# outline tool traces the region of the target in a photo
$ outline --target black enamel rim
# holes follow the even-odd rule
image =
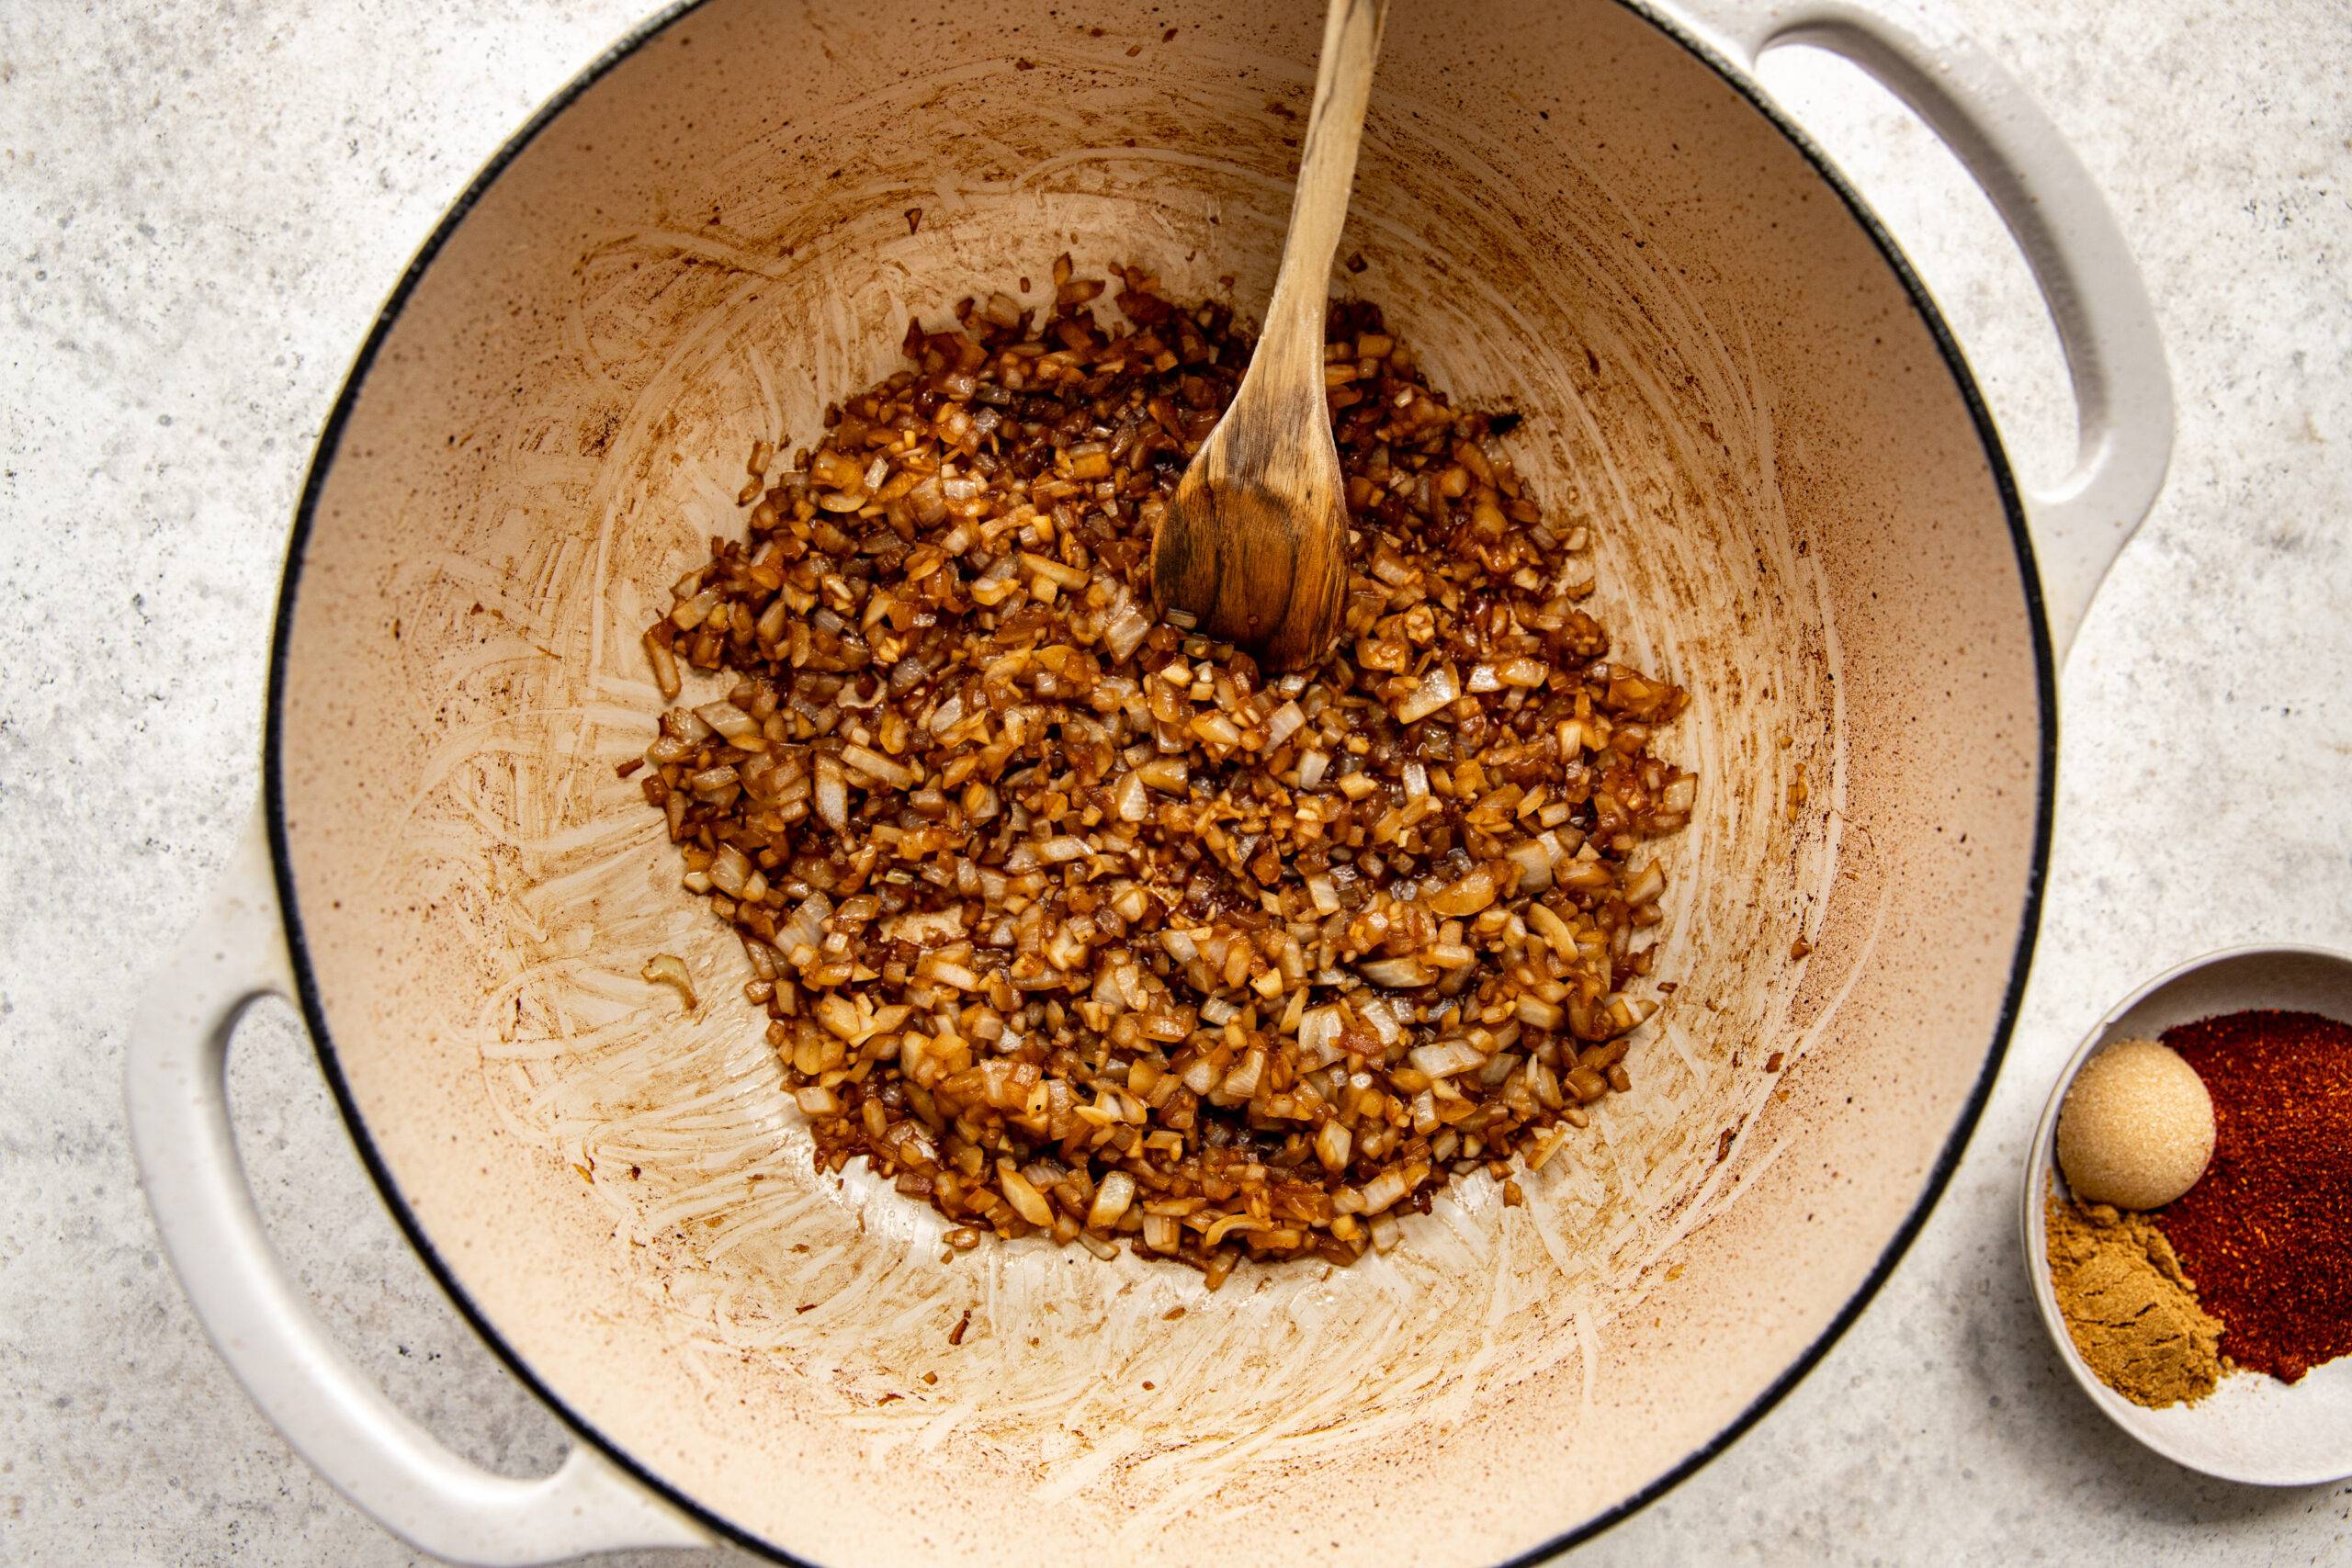
[[[1977,433],[2012,536],[2029,618],[2041,722],[2032,855],[2011,970],[1982,1069],[1915,1205],[1853,1294],[1819,1336],[1754,1401],[1715,1436],[1642,1489],[1498,1568],[1520,1568],[1546,1561],[1609,1529],[1667,1493],[1735,1442],[1784,1398],[1850,1326],[1891,1276],[1950,1182],[1984,1109],[2011,1038],[2032,957],[2045,888],[2053,817],[2057,735],[2056,671],[2043,598],[2022,505],[2006,452],[1966,358],[1928,291],[1890,234],[1822,150],[1765,96],[1754,78],[1643,0],[1616,0],[1709,67],[1789,141],[1846,206],[1898,279],[1945,361]],[[683,0],[636,28],[564,85],[489,161],[441,220],[400,278],[365,340],[321,434],[299,502],[274,625],[264,740],[264,796],[273,868],[300,1003],[321,1065],[362,1160],[403,1234],[460,1314],[509,1371],[573,1431],[638,1482],[727,1541],[796,1568],[816,1565],[729,1521],[655,1474],[567,1404],[510,1347],[464,1290],[406,1202],[367,1128],[335,1053],[310,956],[291,874],[284,795],[285,694],[292,619],[303,560],[326,477],[374,360],[423,277],[456,231],[511,164],[564,111],[622,62],[698,8],[703,0]]]

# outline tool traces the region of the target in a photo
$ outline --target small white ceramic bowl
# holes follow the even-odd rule
[[[2310,1012],[2352,1022],[2352,957],[2306,947],[2243,947],[2211,953],[2176,967],[2127,997],[2092,1030],[2061,1073],[2035,1132],[2024,1169],[2022,1229],[2028,1272],[2042,1320],[2071,1373],[2096,1404],[2130,1436],[2175,1462],[2228,1481],[2272,1486],[2317,1485],[2352,1478],[2352,1356],[2318,1367],[2294,1385],[2253,1373],[2226,1374],[2214,1393],[2195,1404],[2152,1410],[2135,1404],[2106,1386],[2081,1359],[2062,1319],[2047,1265],[2044,1199],[2048,1181],[2066,1190],[2054,1161],[2054,1134],[2061,1105],[2075,1076],[2097,1050],[2114,1040],[2156,1037],[2176,1024],[2254,1009]]]

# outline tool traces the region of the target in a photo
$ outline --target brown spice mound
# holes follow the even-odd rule
[[[2146,1217],[2104,1205],[2075,1205],[2051,1192],[2046,1202],[2047,1255],[2052,1284],[2070,1335],[2080,1354],[2103,1382],[2136,1404],[2154,1408],[2199,1400],[2214,1390],[2221,1373],[2221,1324],[2199,1307],[2195,1291],[2164,1234]]]
[[[1646,973],[1665,875],[1640,843],[1687,820],[1695,782],[1648,750],[1688,694],[1610,657],[1607,633],[1577,606],[1592,580],[1494,441],[1516,419],[1452,409],[1368,304],[1332,309],[1325,374],[1351,508],[1352,563],[1340,647],[1315,671],[1269,680],[1246,654],[1151,619],[1148,544],[1177,479],[1231,398],[1250,352],[1223,307],[1177,308],[1131,268],[1106,323],[1064,257],[1043,319],[1001,294],[959,306],[960,331],[907,333],[909,367],[830,412],[823,443],[771,480],[769,450],[754,451],[748,542],[718,541],[646,640],[664,695],[680,692],[680,662],[739,677],[725,700],[667,713],[642,784],[685,856],[686,883],[738,930],[822,1167],[860,1158],[953,1220],[952,1247],[1031,1234],[1184,1260],[1220,1282],[1242,1254],[1353,1261],[1455,1174],[1548,1160],[1603,1095],[1630,1088],[1624,1036],[1656,1008],[1625,989]]]

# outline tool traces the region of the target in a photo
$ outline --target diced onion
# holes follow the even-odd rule
[[[1344,1026],[1340,1010],[1335,1004],[1308,1009],[1301,1015],[1297,1033],[1300,1065],[1309,1070],[1318,1068],[1339,1059],[1342,1054],[1339,1043]]]
[[[650,630],[643,638],[643,646],[655,678],[657,687],[665,701],[673,699],[680,694],[682,687],[681,673],[674,655],[669,646],[656,638]]]
[[[843,748],[842,755],[843,761],[875,779],[901,790],[911,788],[918,777],[911,770],[866,747],[853,744]]]
[[[694,709],[695,715],[718,735],[730,741],[738,741],[757,736],[761,732],[758,721],[730,702],[720,700]]]
[[[1396,716],[1400,722],[1407,724],[1416,723],[1458,699],[1462,694],[1456,677],[1449,666],[1440,662],[1426,672],[1418,686],[1396,708]]]
[[[1558,1030],[1565,1019],[1565,1011],[1559,1007],[1533,995],[1524,995],[1518,998],[1515,1008],[1515,1017],[1529,1027],[1549,1031]]]
[[[1497,441],[1498,420],[1438,396],[1367,304],[1334,307],[1325,378],[1356,416],[1335,428],[1351,527],[1338,643],[1304,666],[1278,670],[1140,592],[1181,472],[1236,389],[1249,344],[1223,316],[1162,300],[1140,268],[1083,280],[1064,256],[1043,289],[978,295],[933,330],[910,325],[904,372],[840,395],[799,456],[753,446],[742,536],[680,576],[644,637],[661,728],[615,772],[637,782],[683,861],[681,885],[734,929],[752,970],[743,987],[824,1171],[855,1161],[945,1218],[951,1253],[994,1234],[1187,1261],[1214,1291],[1244,1260],[1350,1259],[1400,1246],[1400,1216],[1463,1172],[1549,1160],[1594,1104],[1652,1069],[1629,1033],[1652,1014],[1665,873],[1652,840],[1689,821],[1696,784],[1653,747],[1690,694],[1622,660],[1575,602],[1592,586],[1583,526],[1550,525]],[[693,1113],[629,1145],[692,1163],[703,1144]],[[644,971],[697,1005],[684,960],[661,954]]]
[[[1158,758],[1145,762],[1136,769],[1136,774],[1148,787],[1163,793],[1182,794],[1187,786],[1189,770],[1186,762],[1181,758]]]
[[[732,897],[741,897],[752,874],[750,863],[741,851],[730,845],[722,845],[707,869],[710,881],[721,892]]]
[[[1393,1168],[1382,1172],[1362,1189],[1360,1193],[1361,1213],[1379,1215],[1407,1195],[1409,1190],[1404,1172]]]
[[[1145,821],[1150,814],[1144,784],[1138,773],[1130,771],[1122,774],[1113,793],[1115,814],[1120,820],[1133,823]]]
[[[1053,1210],[1046,1198],[1010,1160],[1000,1160],[998,1164],[999,1186],[1004,1197],[1023,1220],[1035,1226],[1049,1227],[1053,1221]]]
[[[1103,640],[1114,658],[1123,661],[1132,657],[1148,634],[1151,620],[1121,586],[1115,596],[1111,613],[1103,626]]]
[[[1204,1248],[1214,1248],[1228,1235],[1237,1232],[1256,1232],[1270,1228],[1267,1223],[1247,1213],[1229,1213],[1215,1222],[1204,1235],[1203,1245]]]
[[[699,1004],[689,971],[682,959],[673,954],[661,953],[650,957],[643,968],[642,976],[647,982],[669,984],[677,990],[690,1011],[697,1009]]]
[[[1487,1057],[1475,1046],[1464,1040],[1452,1040],[1413,1048],[1408,1054],[1408,1058],[1415,1069],[1433,1079],[1445,1078],[1483,1066]]]
[[[1481,865],[1428,897],[1424,901],[1432,913],[1448,918],[1470,915],[1486,908],[1494,902],[1499,889],[1496,874],[1490,866]]]
[[[1231,1070],[1218,1087],[1218,1093],[1237,1100],[1247,1100],[1255,1095],[1263,1074],[1266,1055],[1262,1050],[1252,1048],[1244,1055],[1242,1061]]]
[[[820,818],[835,832],[845,832],[847,826],[847,801],[846,776],[839,760],[829,754],[820,754],[815,763],[815,808]]]
[[[1356,967],[1365,979],[1374,984],[1393,988],[1412,988],[1429,985],[1434,977],[1433,972],[1419,959],[1408,957],[1362,963]]]
[[[1525,894],[1538,893],[1549,889],[1554,880],[1552,848],[1540,839],[1525,840],[1504,852],[1505,856],[1519,869],[1518,893]]]
[[[799,947],[814,947],[822,940],[824,923],[832,914],[832,901],[821,892],[812,892],[797,906],[789,919],[778,927],[775,947],[788,956]]]
[[[1126,1171],[1114,1169],[1105,1175],[1098,1187],[1088,1214],[1087,1224],[1095,1229],[1110,1229],[1125,1214],[1134,1201],[1136,1187],[1133,1178]]]

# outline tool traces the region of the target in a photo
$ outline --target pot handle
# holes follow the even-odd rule
[[[254,1401],[303,1458],[352,1503],[420,1551],[469,1565],[537,1565],[592,1552],[642,1547],[708,1547],[714,1540],[583,1443],[549,1476],[533,1481],[497,1476],[458,1458],[393,1404],[342,1354],[296,1292],[265,1235],[232,1136],[224,1079],[229,1036],[245,1008],[264,997],[294,995],[268,845],[258,813],[204,917],[188,934],[143,997],[127,1055],[127,1113],[141,1180],[155,1217],[164,1247],[212,1343]]]
[[[1838,54],[1864,70],[1907,105],[1951,149],[1990,200],[2019,248],[2048,307],[2069,369],[2079,424],[2073,470],[2052,487],[2029,490],[2025,497],[2053,649],[2062,662],[2105,572],[2152,506],[2167,470],[2174,437],[2173,393],[2154,311],[2124,238],[2097,186],[2055,127],[2010,74],[1949,24],[1906,0],[1805,0],[1761,6],[1733,0],[1668,0],[1710,41],[1748,67],[1775,44],[1806,42]]]

